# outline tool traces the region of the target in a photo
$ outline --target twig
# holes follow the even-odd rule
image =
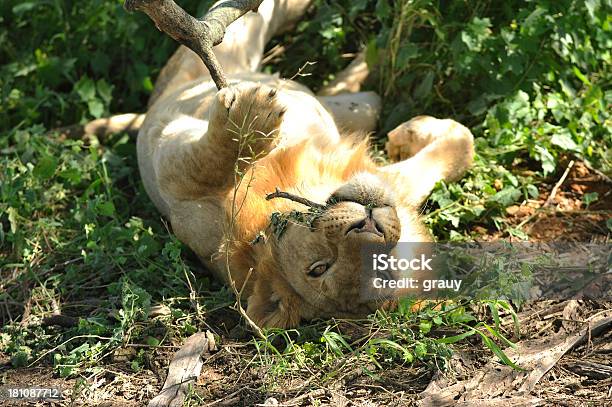
[[[231,272],[230,275],[230,284],[236,297],[236,308],[240,314],[245,320],[247,323],[255,332],[261,339],[266,340],[268,339],[264,334],[262,330],[250,317],[242,305],[242,294],[245,287],[252,273],[253,269],[254,268],[250,268],[246,278],[243,285],[239,291],[237,289],[234,281],[231,277]]]
[[[125,0],[124,7],[127,11],[141,11],[147,14],[159,29],[183,45],[189,48],[199,56],[208,69],[218,89],[226,88],[229,84],[213,51],[213,46],[220,44],[223,39],[227,26],[249,11],[256,11],[263,0],[228,0],[215,6],[201,19],[197,19],[190,15],[172,0]]]
[[[594,172],[597,176],[601,178],[601,180],[607,183],[612,184],[612,179],[607,175],[601,171],[595,168],[590,164],[586,161],[582,161],[583,165],[584,165],[590,170],[588,171]]]
[[[545,207],[550,205],[554,199],[560,186],[563,184],[575,162],[571,160],[563,174],[559,180],[555,185],[551,191],[551,192],[544,205],[543,206]]]
[[[282,406],[294,406],[299,404],[303,401],[310,398],[314,399],[319,398],[325,396],[326,392],[325,389],[316,389],[312,391],[301,395],[285,402],[281,403]]]
[[[283,46],[279,44],[278,44],[265,54],[261,62],[261,65],[264,66],[278,56],[282,55],[286,50],[287,49]]]
[[[302,197],[286,192],[281,191],[276,187],[276,191],[267,195],[266,196],[266,200],[269,200],[277,198],[282,198],[291,200],[312,208],[322,210],[326,209],[326,205],[321,204],[314,202]]]
[[[262,329],[250,317],[242,305],[242,293],[253,270],[251,268],[239,292],[231,272],[230,255],[230,247],[234,240],[234,236],[237,217],[243,206],[251,184],[253,180],[253,171],[246,186],[246,192],[240,207],[237,207],[236,202],[238,198],[238,192],[244,180],[244,175],[242,175],[238,167],[238,162],[243,158],[243,151],[245,147],[248,147],[249,139],[248,135],[252,130],[249,123],[245,133],[244,125],[238,128],[237,137],[238,135],[238,149],[234,171],[234,185],[230,217],[225,245],[225,266],[229,284],[236,298],[236,308],[241,316],[255,333],[263,340],[268,340]]]
[[[228,401],[231,402],[235,400],[236,396],[240,393],[246,389],[243,387],[239,387],[237,390],[223,397],[222,398],[206,404],[205,403],[204,407],[216,406],[227,405],[235,405],[235,403],[228,403]],[[239,399],[239,397],[237,401],[241,400]]]
[[[306,61],[291,78],[289,78],[290,81],[295,79],[297,77],[301,77],[310,76],[313,74],[309,73],[301,73],[309,66],[317,64],[315,63],[317,62]]]

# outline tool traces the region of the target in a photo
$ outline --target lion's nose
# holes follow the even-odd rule
[[[380,237],[384,237],[384,232],[383,228],[375,219],[372,214],[372,209],[366,209],[367,216],[363,219],[350,225],[346,233],[347,234],[354,230],[357,233],[372,233]]]

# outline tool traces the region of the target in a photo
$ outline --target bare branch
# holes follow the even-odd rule
[[[326,209],[326,205],[321,204],[314,202],[302,197],[286,192],[281,191],[277,188],[275,192],[270,194],[266,195],[266,200],[269,200],[277,198],[282,198],[291,200],[302,204],[311,208],[316,209],[322,210]]]
[[[549,206],[553,201],[556,195],[558,190],[565,180],[574,164],[574,160],[571,160],[563,174],[559,180],[554,186],[549,196],[545,202],[543,207]]]
[[[127,11],[141,11],[147,14],[160,30],[164,32],[183,45],[187,46],[200,57],[208,69],[218,89],[221,89],[228,86],[227,80],[213,51],[213,46],[220,44],[223,39],[227,26],[249,11],[256,11],[263,0],[227,0],[211,8],[202,19],[196,19],[190,15],[172,0],[125,0],[124,7]]]

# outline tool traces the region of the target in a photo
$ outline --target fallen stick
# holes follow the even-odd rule
[[[326,395],[326,390],[320,388],[307,393],[305,393],[299,396],[281,403],[282,406],[296,406],[300,404],[307,399],[315,399],[320,398]]]
[[[168,369],[168,374],[162,389],[160,393],[148,403],[148,407],[178,407],[182,406],[189,391],[189,387],[197,380],[200,374],[203,364],[201,356],[215,349],[215,343],[213,335],[208,331],[206,333],[200,332],[196,333],[187,339],[184,344],[175,355]]]
[[[543,206],[546,207],[550,205],[554,199],[560,186],[563,184],[575,162],[571,160],[563,174],[559,180],[552,189],[550,194]]]

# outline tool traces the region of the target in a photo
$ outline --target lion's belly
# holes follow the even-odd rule
[[[201,137],[205,134],[208,127],[208,113],[217,90],[213,82],[196,80],[159,99],[149,110],[139,133],[137,142],[138,162],[145,189],[160,212],[168,217],[170,203],[168,197],[162,197],[156,177],[156,161],[160,151],[169,143],[182,143]],[[289,107],[282,124],[277,148],[289,146],[308,139],[323,147],[338,142],[340,137],[332,117],[307,88],[295,82],[281,79],[277,76],[258,73],[246,73],[230,76],[229,83],[233,84],[243,81],[254,81],[277,87],[280,91],[278,96]]]

